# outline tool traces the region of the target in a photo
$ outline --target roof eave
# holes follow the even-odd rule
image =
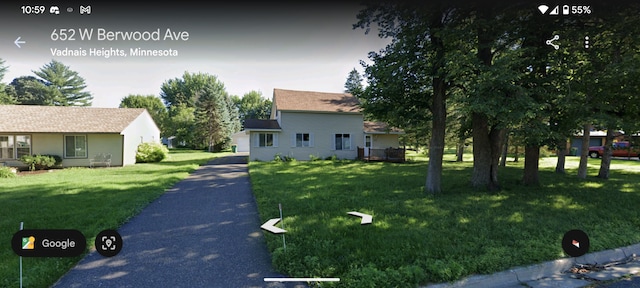
[[[346,111],[331,111],[311,110],[292,110],[278,109],[278,111],[284,112],[303,113],[313,113],[332,114],[349,114],[360,115],[364,114],[362,112]]]
[[[392,134],[394,135],[398,135],[407,134],[404,132],[382,132],[376,131],[372,132],[368,131],[364,131],[365,134],[369,134],[384,135]]]
[[[244,131],[251,132],[280,132],[283,130],[281,129],[276,129],[258,128],[246,128],[246,126]]]

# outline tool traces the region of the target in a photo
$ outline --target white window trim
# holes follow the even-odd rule
[[[364,147],[367,148],[372,148],[373,146],[373,135],[369,134],[365,134],[364,141]],[[369,138],[369,146],[367,146],[367,138]]]
[[[29,137],[29,153],[26,155],[32,155],[33,153],[33,139],[32,135],[28,134],[2,134],[0,136],[7,137],[8,137],[8,139],[12,141],[13,146],[11,147],[12,151],[11,156],[10,158],[0,158],[0,159],[9,160],[18,160],[21,158],[17,156],[18,154],[18,148],[19,150],[17,138],[19,136],[25,136]]]
[[[307,132],[301,132],[297,133],[292,133],[291,138],[291,147],[294,148],[310,148],[314,147],[314,137],[313,133]],[[297,143],[297,136],[302,134],[302,135],[307,134],[309,135],[309,145],[307,146],[298,146]]]
[[[350,151],[354,150],[353,147],[353,134],[349,133],[333,133],[331,137],[332,142],[332,150],[337,151]],[[349,135],[349,149],[344,149],[344,146],[343,148],[338,150],[335,144],[336,142],[336,135],[341,135],[342,140],[343,139],[344,135]]]
[[[87,159],[89,154],[88,139],[88,135],[84,134],[69,134],[63,136],[63,158],[66,159]],[[67,142],[66,137],[68,137],[70,136],[74,137],[74,143],[75,141],[75,137],[84,137],[85,141],[85,156],[71,156],[67,155]]]
[[[253,147],[258,148],[277,148],[278,146],[278,133],[268,132],[256,132],[252,134],[254,135],[253,140]],[[260,146],[260,135],[263,134],[269,134],[273,135],[273,141],[272,146]]]

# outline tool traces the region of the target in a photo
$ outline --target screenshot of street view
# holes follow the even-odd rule
[[[269,1],[138,3],[19,1],[0,3],[0,287],[596,287],[640,287],[640,130],[640,2],[544,1]]]

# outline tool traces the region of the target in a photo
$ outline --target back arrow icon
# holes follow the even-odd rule
[[[15,45],[19,48],[21,48],[20,44],[25,44],[26,42],[27,41],[23,41],[19,40],[22,38],[20,37],[18,37],[14,42]]]

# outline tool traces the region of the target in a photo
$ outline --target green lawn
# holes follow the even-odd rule
[[[577,180],[578,157],[567,157],[567,175],[554,174],[556,158],[544,158],[540,160],[542,186],[526,187],[520,185],[524,158],[518,163],[510,162],[498,172],[503,189],[499,192],[474,191],[469,184],[472,162],[456,163],[453,155],[446,155],[443,176],[443,193],[434,197],[426,194],[423,189],[428,164],[415,155],[412,163],[399,164],[346,161],[325,161],[284,163],[250,162],[250,173],[262,220],[279,217],[278,204],[283,206],[286,243],[285,253],[281,236],[267,233],[266,238],[276,269],[293,277],[340,277],[339,287],[414,287],[419,284],[450,281],[472,274],[486,274],[514,267],[566,257],[560,245],[563,234],[570,229],[581,229],[591,236],[591,251],[604,250],[640,242],[640,161],[613,160],[610,181],[595,179],[600,159],[589,160],[589,179]],[[373,224],[360,226],[360,219],[346,214],[351,211],[357,211],[373,215]],[[323,282],[322,287],[336,285]]]
[[[0,250],[0,287],[19,287],[19,258],[10,248],[11,237],[19,229],[20,221],[24,222],[25,229],[76,229],[83,233],[87,240],[87,247],[92,247],[95,236],[104,229],[115,229],[139,212],[152,201],[161,195],[163,191],[185,177],[200,165],[213,158],[222,155],[188,150],[172,150],[168,160],[153,164],[140,164],[124,167],[91,169],[85,168],[72,168],[57,170],[47,173],[0,180],[0,230],[0,242],[4,248]],[[76,263],[81,257],[73,258],[23,258],[24,287],[48,287]]]

